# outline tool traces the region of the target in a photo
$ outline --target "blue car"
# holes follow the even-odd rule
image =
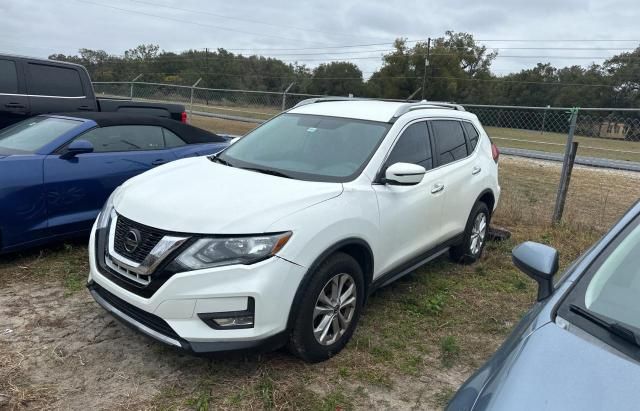
[[[118,113],[73,113],[58,115],[43,115],[34,117],[0,130],[0,254],[15,251],[65,237],[87,234],[100,209],[112,191],[128,179],[152,168],[185,157],[214,154],[228,146],[230,139],[167,118]]]
[[[640,403],[640,202],[637,202],[612,228],[604,237],[571,265],[554,285],[553,280],[558,267],[558,252],[547,245],[530,242],[523,243],[513,250],[512,257],[515,265],[538,282],[538,300],[493,357],[466,381],[448,405],[447,411],[524,410],[639,410]]]

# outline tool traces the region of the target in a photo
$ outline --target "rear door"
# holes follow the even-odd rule
[[[175,154],[165,146],[162,128],[155,126],[123,125],[93,129],[75,138],[86,140],[94,145],[94,153],[81,154],[69,159],[61,158],[64,148],[46,158],[44,166],[44,176],[48,210],[49,226],[53,234],[57,234],[88,230],[107,198],[115,188],[130,178],[154,167],[176,159]]]
[[[0,129],[9,125],[27,118],[29,114],[29,100],[25,94],[21,61],[17,59],[4,58],[0,58]]]
[[[470,212],[476,198],[476,191],[473,187],[474,182],[473,175],[473,164],[472,159],[469,155],[469,146],[461,122],[456,119],[438,119],[429,121],[430,128],[434,141],[438,166],[443,172],[442,184],[444,184],[444,205],[441,224],[444,236],[450,238],[463,232]]]
[[[385,234],[385,252],[380,261],[380,271],[385,272],[437,246],[443,240],[440,225],[443,203],[443,192],[437,188],[442,179],[441,170],[434,169],[433,147],[430,141],[426,121],[422,120],[407,126],[396,141],[382,169],[383,174],[386,168],[398,162],[422,165],[427,171],[422,181],[416,185],[409,186],[373,184],[378,199],[380,218],[380,232]]]
[[[31,111],[34,115],[38,114],[58,112],[96,111],[97,105],[93,93],[83,81],[83,76],[89,77],[82,67],[68,66],[37,61],[25,61],[25,68],[27,87],[31,107]]]

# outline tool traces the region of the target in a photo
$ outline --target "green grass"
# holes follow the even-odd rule
[[[441,358],[442,362],[445,367],[451,367],[459,355],[460,353],[460,347],[455,336],[451,335],[447,335],[442,339],[440,343],[441,353]]]
[[[552,206],[554,190],[544,190],[558,173],[557,167],[542,167],[538,163],[503,159],[500,164],[502,199],[493,222],[512,231],[512,238],[502,242],[489,242],[481,262],[469,266],[452,263],[444,256],[373,294],[368,301],[353,339],[341,353],[327,362],[316,364],[305,364],[283,352],[193,359],[150,341],[148,355],[139,361],[155,361],[162,364],[154,376],[136,375],[136,380],[143,390],[147,377],[157,381],[168,375],[180,377],[168,380],[157,396],[130,408],[149,409],[297,409],[328,410],[357,408],[381,408],[380,398],[396,401],[400,408],[431,408],[442,407],[464,379],[489,357],[535,300],[536,284],[512,266],[510,251],[519,242],[529,240],[544,242],[559,249],[563,268],[599,237],[606,228],[640,195],[640,181],[627,175],[591,170],[574,170],[572,185],[579,189],[580,197],[570,197],[568,204],[569,217],[566,224],[551,226],[546,214]],[[0,284],[17,284],[21,287],[59,286],[72,297],[82,292],[88,268],[85,239],[66,246],[61,244],[0,258]],[[604,206],[602,189],[604,185],[616,187],[615,195]],[[6,346],[6,359],[20,358]],[[122,380],[123,389],[130,386],[132,380]],[[59,363],[55,367],[75,367],[70,363]],[[111,367],[127,366],[125,362],[105,365]],[[0,389],[2,386],[3,368],[0,360]],[[46,408],[46,404],[34,402],[34,408]],[[79,298],[68,298],[68,304],[78,303]],[[537,197],[524,194],[524,190],[537,193]],[[59,395],[84,395],[74,392],[66,392]],[[76,368],[72,372],[83,373],[83,368]],[[130,359],[125,350],[122,361]],[[426,385],[429,393],[420,394]],[[39,372],[46,370],[47,364],[43,364]],[[445,372],[448,378],[439,378]]]
[[[525,149],[557,153],[564,153],[567,138],[567,134],[547,132],[542,133],[535,131],[509,128],[491,127],[484,127],[487,133],[499,147],[505,147]],[[640,142],[580,136],[575,136],[575,141],[579,142],[578,153],[579,156],[586,156],[640,162]]]

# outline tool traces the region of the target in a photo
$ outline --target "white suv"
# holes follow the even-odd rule
[[[270,120],[217,155],[176,161],[130,179],[112,194],[98,218],[91,234],[89,288],[96,301],[112,314],[147,335],[171,345],[198,352],[243,349],[266,345],[273,348],[287,344],[293,353],[307,361],[321,361],[340,351],[351,338],[368,294],[447,251],[455,261],[472,262],[481,256],[490,219],[499,197],[497,148],[491,143],[476,116],[455,105],[442,103],[407,103],[364,100],[311,99]]]

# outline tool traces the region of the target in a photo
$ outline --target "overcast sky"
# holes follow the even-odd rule
[[[115,55],[143,43],[153,43],[168,51],[221,47],[236,52],[268,55],[314,67],[323,60],[342,59],[355,62],[367,76],[380,65],[380,56],[395,38],[404,37],[414,40],[440,36],[447,30],[470,32],[486,46],[498,49],[499,56],[492,66],[495,74],[504,74],[543,62],[561,66],[577,64],[586,66],[593,62],[600,63],[607,57],[638,46],[640,13],[639,0],[465,0],[411,1],[389,0],[378,2],[362,0],[284,1],[152,0],[0,0],[0,52],[45,57],[53,53],[75,54],[79,48],[102,49]],[[386,43],[373,46],[323,49],[322,47],[369,44]],[[553,50],[549,47],[591,48],[591,50]],[[537,42],[512,42],[488,40],[548,40]],[[631,41],[560,41],[569,40],[635,40]],[[537,46],[540,50],[505,49]],[[301,49],[310,50],[259,50],[264,49]]]

